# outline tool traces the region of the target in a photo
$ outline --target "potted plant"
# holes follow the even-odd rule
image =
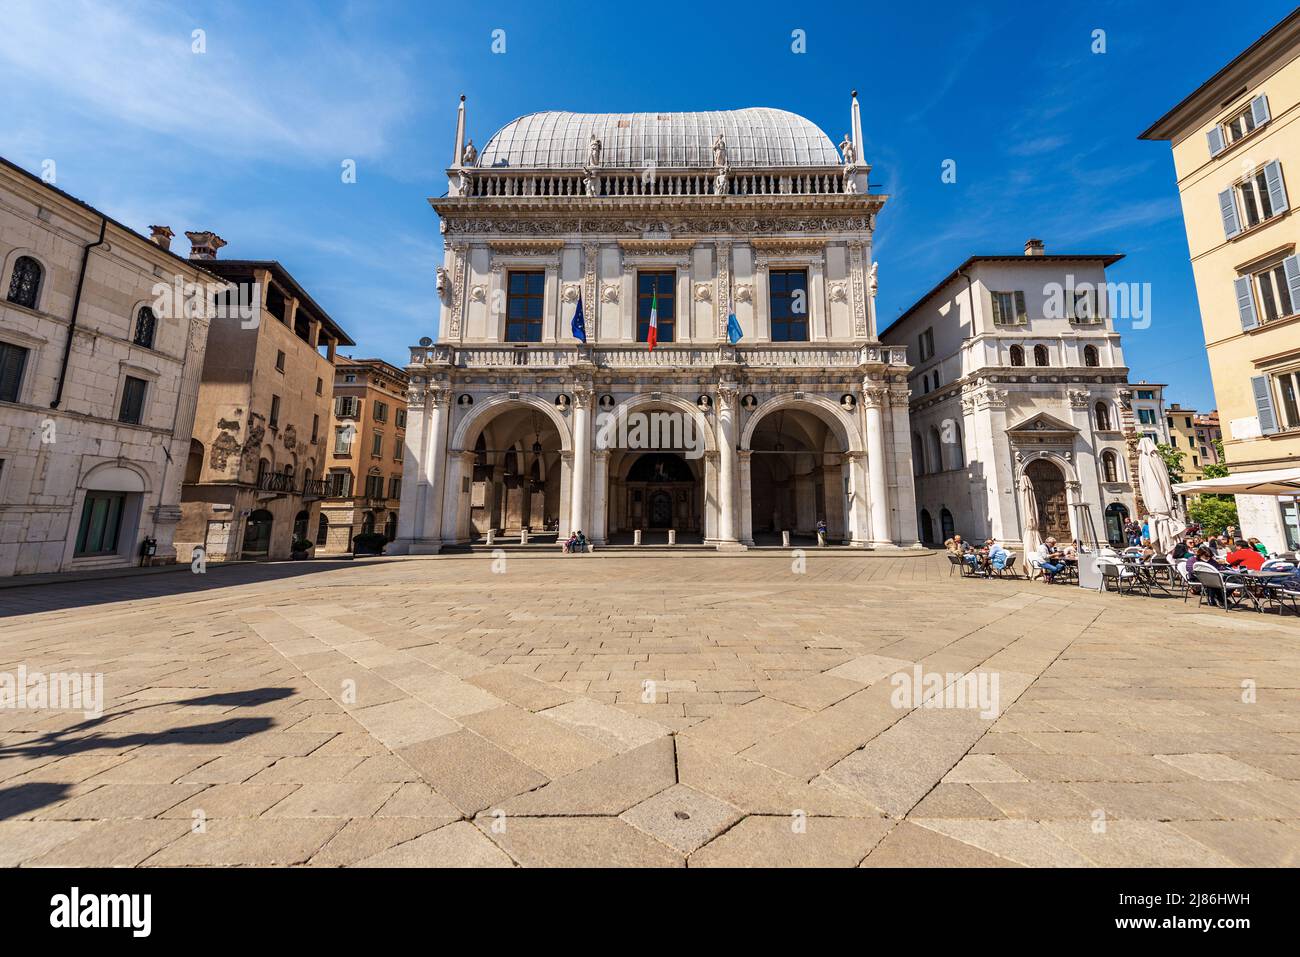
[[[353,555],[381,555],[388,540],[384,534],[376,532],[360,533],[353,537]]]
[[[291,545],[291,558],[294,560],[303,560],[311,557],[311,550],[314,546],[314,543],[306,539],[299,538],[294,540]]]

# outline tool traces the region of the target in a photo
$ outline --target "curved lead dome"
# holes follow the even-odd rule
[[[478,157],[478,167],[507,168],[576,169],[586,165],[591,134],[602,141],[601,168],[714,168],[713,144],[719,131],[724,134],[730,168],[798,167],[825,167],[841,165],[839,153],[825,133],[809,120],[789,112],[768,108],[748,108],[731,111],[672,113],[583,114],[553,111],[534,113],[512,121],[494,135]]]

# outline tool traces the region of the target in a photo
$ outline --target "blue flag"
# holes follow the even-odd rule
[[[728,311],[727,334],[730,344],[734,345],[741,340],[743,336],[743,332],[734,311],[734,305],[729,298],[728,307]]]
[[[580,294],[571,323],[571,329],[573,337],[585,344],[587,340],[584,321],[582,300]]]

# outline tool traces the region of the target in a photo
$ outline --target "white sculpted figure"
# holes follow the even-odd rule
[[[868,276],[868,286],[870,296],[874,298],[877,294],[878,286],[878,261],[873,261]]]
[[[477,160],[478,152],[471,139],[467,143],[463,152],[462,159],[462,165],[467,166],[474,166]]]
[[[854,145],[849,135],[846,133],[843,140],[839,145],[845,167],[852,167],[856,161],[856,154]]]
[[[447,270],[442,266],[436,266],[436,290],[438,297],[445,302],[449,288],[449,278]]]
[[[591,133],[588,146],[588,167],[593,168],[600,166],[601,158],[603,148],[601,140]]]
[[[727,164],[727,149],[724,134],[720,131],[713,144],[713,157],[715,166],[725,168]]]
[[[715,195],[725,195],[728,191],[728,171],[725,166],[720,168],[715,178],[714,191]]]

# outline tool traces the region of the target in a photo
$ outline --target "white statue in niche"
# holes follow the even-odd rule
[[[712,146],[714,166],[726,168],[727,163],[727,149],[724,134],[720,131]]]
[[[868,280],[869,295],[874,298],[877,294],[878,286],[878,261],[873,261],[869,271]]]
[[[593,168],[600,166],[603,147],[601,140],[593,134],[590,135],[588,146],[588,167]]]
[[[440,300],[446,301],[450,285],[449,275],[446,269],[442,266],[437,266],[435,284],[437,294]]]
[[[467,143],[462,155],[462,165],[467,166],[474,166],[478,156],[478,152],[471,139]]]

